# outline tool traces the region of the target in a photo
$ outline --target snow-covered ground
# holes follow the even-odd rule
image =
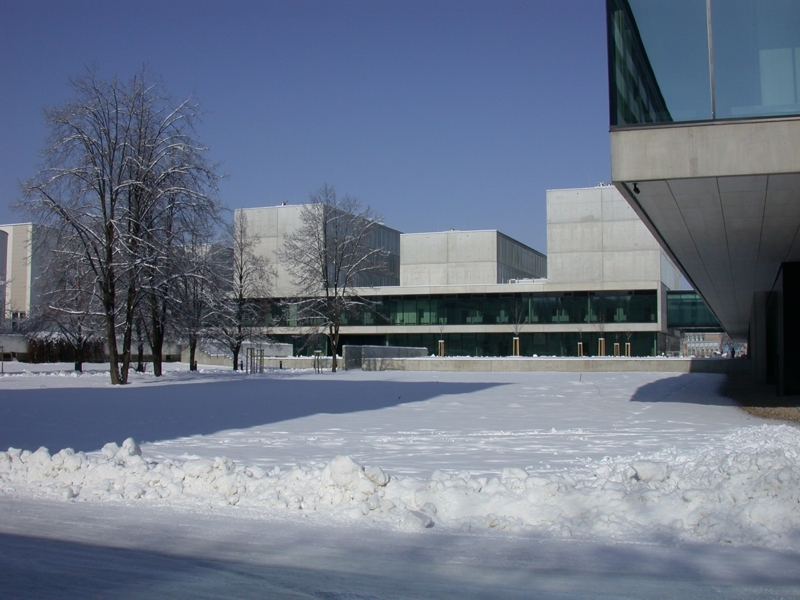
[[[794,426],[764,422],[739,410],[717,392],[723,376],[704,374],[606,373],[395,373],[278,371],[248,376],[215,367],[192,374],[177,364],[161,379],[134,373],[131,386],[112,389],[102,368],[75,377],[69,366],[7,364],[0,380],[0,449],[0,517],[0,589],[47,591],[50,586],[97,591],[125,579],[125,596],[147,595],[130,569],[159,582],[159,595],[176,595],[170,571],[209,582],[207,586],[177,585],[187,597],[220,596],[235,583],[241,591],[256,579],[273,591],[260,596],[346,598],[443,597],[522,597],[534,589],[542,597],[715,597],[800,597],[800,501],[799,430]],[[75,566],[107,551],[109,563],[92,574],[75,572]],[[39,572],[33,580],[19,573]]]

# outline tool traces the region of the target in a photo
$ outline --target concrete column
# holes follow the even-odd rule
[[[753,297],[750,321],[748,343],[748,356],[751,363],[753,377],[760,383],[766,383],[768,379],[767,366],[767,306],[768,292],[756,292]]]
[[[800,394],[800,261],[790,263],[783,263],[781,271],[783,297],[780,324],[782,334],[779,338],[782,343],[782,362],[780,366],[781,374],[779,378],[779,395],[789,395]]]

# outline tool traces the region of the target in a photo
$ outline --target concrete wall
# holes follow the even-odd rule
[[[787,117],[773,120],[762,119],[746,122],[719,122],[705,124],[623,129],[611,131],[612,182],[693,178],[715,176],[750,175],[800,172],[800,117]]]
[[[5,318],[10,318],[12,312],[19,312],[29,314],[32,306],[36,303],[39,293],[37,282],[42,273],[46,257],[46,228],[30,223],[0,225],[0,232],[7,235],[6,249],[4,263],[6,287],[5,292]]]
[[[360,369],[365,369],[367,365],[371,367],[373,359],[425,357],[428,353],[427,348],[423,347],[374,346],[366,345],[354,346],[346,345],[342,347],[342,362],[343,368],[347,370]]]
[[[30,224],[1,225],[0,229],[7,234],[6,279],[5,318],[10,318],[12,312],[23,312],[28,313],[30,309],[30,263],[29,259],[30,247]]]
[[[279,343],[275,342],[271,343],[263,343],[243,342],[240,354],[243,357],[247,350],[251,348],[263,350],[264,356],[267,357],[274,357],[283,358],[293,356],[293,345],[288,343]]]
[[[301,226],[300,214],[302,209],[302,205],[279,206],[243,209],[238,209],[236,213],[242,212],[246,217],[248,225],[248,235],[258,239],[254,250],[257,255],[269,260],[275,274],[272,289],[273,295],[277,297],[288,297],[295,294],[296,288],[292,283],[289,274],[284,265],[278,259],[277,253],[283,248],[286,236]]]
[[[272,287],[272,293],[274,297],[290,297],[296,295],[299,289],[294,285],[284,262],[279,259],[279,253],[283,250],[286,238],[302,226],[302,213],[305,205],[283,205],[279,206],[242,209],[237,209],[236,213],[242,212],[246,217],[248,224],[248,235],[258,239],[254,252],[259,256],[268,259],[275,274]],[[382,227],[387,234],[397,236],[398,232],[387,227]]]
[[[429,357],[425,358],[395,359],[384,358],[365,360],[364,370],[384,371],[389,370],[414,371],[483,372],[645,372],[688,373],[746,374],[750,372],[749,360],[741,359],[634,358],[521,358],[440,358]]]
[[[497,231],[449,231],[444,232],[409,234],[401,235],[400,285],[447,285],[472,283],[479,284],[497,284]]]
[[[24,336],[16,334],[0,334],[0,346],[2,346],[4,354],[8,357],[11,353],[18,355],[27,355],[28,351],[28,345],[27,340]]]
[[[495,230],[451,231],[401,235],[400,286],[430,285],[487,285],[505,283],[510,279],[546,277],[546,256]]]
[[[670,289],[680,289],[680,273],[668,258],[655,239],[623,197],[613,186],[547,191],[548,282],[553,284],[580,283],[595,286],[602,283],[606,289],[624,289],[634,282],[661,282]]]

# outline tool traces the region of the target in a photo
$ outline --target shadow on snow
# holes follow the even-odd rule
[[[631,402],[654,403],[658,402],[687,403],[712,406],[734,406],[735,402],[724,394],[725,375],[702,373],[688,373],[664,378],[639,386],[631,398]]]
[[[120,443],[129,436],[141,443],[207,434],[230,429],[241,429],[319,414],[340,414],[381,409],[407,403],[423,401],[448,394],[467,394],[500,384],[478,383],[321,380],[259,378],[244,380],[187,384],[127,387],[121,388],[74,388],[19,390],[4,390],[0,402],[0,449],[11,447],[33,450],[45,445],[52,453],[68,447],[78,451],[95,451],[111,440]]]

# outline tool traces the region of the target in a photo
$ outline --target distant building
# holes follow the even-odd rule
[[[301,215],[305,205],[280,205],[268,207],[238,209],[234,212],[247,216],[248,235],[258,239],[256,254],[268,259],[275,271],[272,294],[277,297],[292,297],[297,291],[285,266],[278,258],[278,253],[283,249],[286,237],[302,226]],[[374,230],[371,242],[375,247],[388,251],[387,266],[388,273],[370,282],[376,285],[400,285],[400,232],[379,224]]]
[[[37,245],[43,242],[44,227],[31,223],[19,223],[21,224],[0,225],[0,260],[3,264],[4,274],[0,271],[0,280],[5,282],[3,298],[3,330],[12,332],[18,330],[20,323],[30,314],[31,308],[38,301],[39,289],[36,283],[42,273],[45,257]]]
[[[347,317],[341,329],[342,344],[424,346],[434,354],[443,340],[446,355],[503,356],[512,354],[513,338],[518,338],[520,355],[573,356],[621,355],[646,356],[680,352],[680,331],[709,332],[719,325],[695,293],[675,293],[680,287],[680,273],[617,190],[611,186],[547,191],[547,234],[549,257],[495,230],[459,231],[405,234],[384,225],[377,227],[370,243],[389,252],[388,274],[355,290],[370,307]],[[271,314],[264,324],[277,342],[295,344],[308,334],[308,328],[292,319],[292,310],[280,301],[290,301],[296,292],[279,254],[287,237],[301,225],[302,204],[238,210],[247,217],[248,234],[257,239],[256,253],[269,259],[276,274]],[[30,224],[0,226],[0,258],[5,251],[8,276],[5,297],[8,328],[14,328],[35,303],[43,260],[42,229]],[[673,295],[670,307],[675,325],[671,327],[667,306],[670,291]]]
[[[680,288],[680,274],[627,203],[612,186],[548,191],[547,200],[549,257],[495,230],[399,234],[399,282],[360,288],[357,292],[373,305],[371,309],[349,316],[341,331],[343,344],[426,346],[432,354],[438,350],[439,339],[444,341],[447,355],[504,356],[512,353],[512,337],[519,337],[521,355],[593,356],[631,353],[636,357],[679,351],[679,338],[672,333],[667,324],[666,291]],[[283,206],[251,210],[261,239],[261,251],[278,267],[278,298],[289,298],[291,289],[280,282],[284,271],[277,254],[282,238],[299,222]],[[298,323],[288,319],[272,322],[271,333],[282,342],[292,342],[307,331]]]

